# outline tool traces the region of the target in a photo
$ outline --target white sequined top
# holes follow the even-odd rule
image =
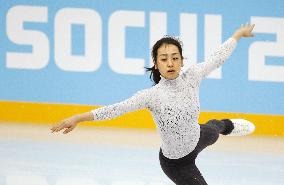
[[[200,136],[200,126],[198,123],[198,118],[200,113],[199,92],[200,81],[212,71],[222,65],[226,59],[230,56],[236,46],[237,40],[230,38],[219,46],[213,54],[204,62],[193,65],[183,73],[179,75],[176,79],[168,80],[161,76],[160,82],[156,85],[150,88],[141,90],[128,99],[118,103],[96,109],[91,111],[94,116],[94,121],[110,119],[114,118],[128,112],[146,108],[151,112],[161,138],[161,145],[162,153],[168,158],[173,159],[177,159],[185,156],[195,149]]]

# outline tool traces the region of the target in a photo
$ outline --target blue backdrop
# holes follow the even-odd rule
[[[5,1],[1,0],[0,15],[0,100],[17,101],[63,103],[101,105],[111,104],[128,98],[138,90],[150,87],[152,83],[149,79],[149,74],[144,73],[141,66],[151,66],[150,57],[151,46],[153,41],[166,30],[166,34],[180,36],[184,42],[186,63],[201,62],[209,51],[217,44],[226,40],[243,23],[249,22],[256,23],[254,38],[241,39],[233,54],[222,67],[221,71],[203,81],[200,93],[201,107],[202,111],[238,112],[268,114],[284,114],[284,1],[280,0],[265,1],[255,0],[233,0],[229,1],[223,0],[178,1],[168,0],[142,1],[120,0],[90,1],[68,0],[52,1],[34,0],[30,1],[24,0]]]

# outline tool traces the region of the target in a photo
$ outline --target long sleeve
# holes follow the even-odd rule
[[[231,55],[235,48],[237,44],[237,41],[235,40],[236,39],[230,38],[227,40],[216,49],[204,62],[196,64],[194,67],[198,75],[200,80],[201,80],[211,73],[214,70],[222,65],[229,57]]]
[[[141,109],[148,108],[149,96],[148,88],[143,90],[139,91],[136,93],[131,97],[121,102],[106,106],[95,109],[91,111],[93,113],[94,117],[94,121],[101,120],[107,120],[112,119],[128,112],[136,111],[137,110]]]

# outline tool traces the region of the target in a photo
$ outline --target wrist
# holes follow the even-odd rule
[[[78,115],[74,115],[72,118],[73,120],[76,124],[82,121],[82,116],[81,118],[80,114],[76,114]]]
[[[75,115],[72,117],[75,122],[77,123],[87,121],[93,121],[93,117],[94,117],[92,112],[86,112],[84,113]]]
[[[239,41],[242,36],[239,32],[236,32],[232,35],[232,39],[233,38],[238,41],[238,39]]]

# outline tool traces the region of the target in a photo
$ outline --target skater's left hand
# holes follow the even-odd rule
[[[242,37],[254,37],[254,34],[252,34],[253,29],[255,25],[256,24],[252,24],[246,23],[248,24],[242,24],[235,32],[232,37],[237,40],[238,40]]]

